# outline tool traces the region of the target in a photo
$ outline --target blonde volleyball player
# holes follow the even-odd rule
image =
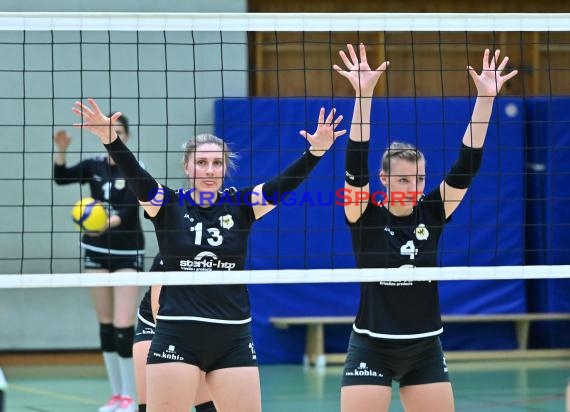
[[[84,233],[80,244],[84,251],[84,271],[92,273],[103,273],[125,271],[143,271],[144,238],[139,219],[138,201],[126,186],[126,180],[114,161],[110,156],[90,158],[70,167],[66,166],[66,153],[72,139],[65,130],[60,130],[53,136],[57,152],[55,156],[54,177],[56,184],[63,185],[75,183],[90,185],[91,197],[109,206],[110,216],[106,229],[97,233]],[[100,326],[100,341],[106,368],[112,392],[110,399],[100,408],[99,412],[136,412],[134,375],[132,353],[135,314],[139,291],[138,287],[124,286],[122,287],[103,287],[91,288],[91,294]],[[122,141],[129,139],[129,125],[125,116],[121,116],[115,128]]]
[[[344,207],[346,219],[351,231],[355,257],[359,268],[429,267],[437,265],[438,240],[445,225],[465,195],[481,163],[482,151],[495,98],[504,84],[517,74],[516,70],[502,76],[508,61],[506,57],[499,63],[499,49],[492,56],[486,49],[483,59],[483,72],[479,74],[469,66],[469,73],[477,89],[477,97],[470,122],[463,137],[459,157],[443,181],[433,190],[424,196],[426,163],[423,154],[413,146],[405,143],[392,143],[383,155],[379,177],[387,192],[387,199],[391,199],[391,193],[398,193],[400,201],[389,201],[384,205],[367,200],[347,202]],[[341,390],[341,411],[358,412],[366,410],[389,411],[393,380],[400,384],[400,398],[406,412],[434,411],[449,412],[454,410],[453,395],[439,337],[442,331],[437,282],[399,282],[362,283],[360,305],[350,339]],[[348,55],[341,51],[340,56],[347,70],[333,66],[355,89],[356,97],[347,150],[345,190],[350,193],[369,193],[368,150],[370,135],[371,102],[375,85],[389,63],[385,62],[376,69],[371,69],[367,61],[365,47],[361,43],[358,57],[353,47],[348,45]]]
[[[82,120],[80,126],[97,135],[126,176],[135,182],[131,187],[154,225],[165,271],[240,270],[244,268],[250,230],[253,223],[275,208],[284,195],[294,189],[304,180],[337,138],[347,132],[335,130],[343,116],[335,117],[334,109],[325,119],[325,108],[320,109],[316,133],[300,132],[310,144],[310,148],[277,177],[251,188],[222,190],[223,181],[232,160],[226,143],[216,136],[205,134],[194,137],[185,145],[184,168],[191,190],[173,190],[160,184],[141,167],[134,156],[118,137],[111,126],[118,116],[106,117],[90,98],[88,106],[78,102],[73,110]],[[149,412],[187,412],[194,402],[202,374],[206,373],[207,387],[219,412],[255,412],[261,410],[261,396],[257,358],[251,336],[249,297],[245,285],[195,285],[191,286],[165,286],[161,288],[156,328],[147,363],[147,408]]]

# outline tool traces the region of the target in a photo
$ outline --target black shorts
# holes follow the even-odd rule
[[[114,272],[123,269],[132,269],[136,271],[143,271],[144,267],[143,260],[144,262],[144,255],[142,251],[137,255],[121,255],[100,253],[85,248],[84,259],[84,269],[104,269],[110,272]]]
[[[139,314],[135,330],[134,343],[142,342],[147,341],[151,341],[155,334],[156,327],[154,323],[143,320]]]
[[[189,321],[169,321],[159,320],[157,324],[156,333],[152,341],[147,360],[147,364],[155,364],[180,362],[197,366],[203,371],[208,372],[219,369],[234,367],[257,366],[257,359],[251,336],[251,328],[249,323],[234,325]]]
[[[410,340],[390,340],[373,338],[366,335],[359,334],[353,331],[350,338],[347,357],[343,373],[342,386],[361,385],[371,385],[392,386],[392,380],[399,382],[401,387],[405,386],[441,382],[449,382],[449,375],[439,336]]]
[[[139,306],[137,318],[137,323],[135,331],[134,343],[152,340],[155,333],[156,327],[152,313],[151,300],[151,288],[149,287],[141,301]],[[157,255],[154,259],[150,269],[151,272],[154,272],[163,270],[162,261],[160,255]]]
[[[153,319],[151,313],[150,317],[145,315],[143,311],[141,311],[141,307],[139,307],[139,312],[137,316],[137,325],[135,329],[135,334],[134,343],[147,341],[148,340],[152,340],[156,332],[156,326]]]
[[[150,302],[150,296],[147,300],[147,295],[151,295],[148,290],[147,293],[144,298],[143,298],[139,307],[137,318],[137,323],[135,331],[134,342],[135,343],[152,340],[155,334],[156,326],[152,314]]]

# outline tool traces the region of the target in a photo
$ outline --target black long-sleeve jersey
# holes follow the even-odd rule
[[[365,211],[357,222],[349,223],[357,266],[362,268],[432,267],[437,266],[438,242],[446,222],[444,206],[438,187],[418,202],[410,216],[398,217],[390,214],[386,208],[369,202]],[[391,339],[412,339],[437,335],[443,331],[442,327],[437,282],[407,282],[394,280],[386,282],[362,283],[359,309],[354,326],[355,332],[378,338]]]
[[[157,215],[151,219],[155,227],[159,247],[165,271],[222,271],[243,270],[247,251],[247,244],[252,224],[255,220],[251,202],[244,201],[252,189],[238,191],[233,188],[221,192],[210,207],[202,207],[194,204],[186,193],[164,187],[167,203],[162,205]],[[166,286],[161,287],[159,314],[156,319],[173,320],[186,320],[226,324],[241,324],[250,322],[250,304],[246,285],[220,285]]]

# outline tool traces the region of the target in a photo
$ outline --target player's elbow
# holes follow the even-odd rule
[[[362,213],[360,209],[348,206],[344,207],[345,216],[346,220],[350,223],[353,224],[357,222],[360,218],[362,215]]]
[[[66,177],[56,175],[54,175],[53,179],[56,184],[59,185],[64,185],[70,182],[64,178]]]

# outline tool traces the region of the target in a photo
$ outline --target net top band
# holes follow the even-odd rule
[[[29,274],[8,274],[0,276],[0,288],[90,287],[107,286],[142,285],[146,286],[155,284],[172,285],[269,284],[298,283],[376,282],[381,281],[436,281],[469,280],[544,279],[567,278],[570,270],[569,265],[538,265],[536,266],[450,267],[367,269],[304,269],[270,270],[216,271],[172,272],[125,272],[103,273]]]
[[[0,30],[53,31],[197,31],[309,31],[315,32],[332,31],[434,31],[454,32],[477,31],[570,31],[570,13],[77,13],[71,12],[51,13],[19,13],[0,13]]]

